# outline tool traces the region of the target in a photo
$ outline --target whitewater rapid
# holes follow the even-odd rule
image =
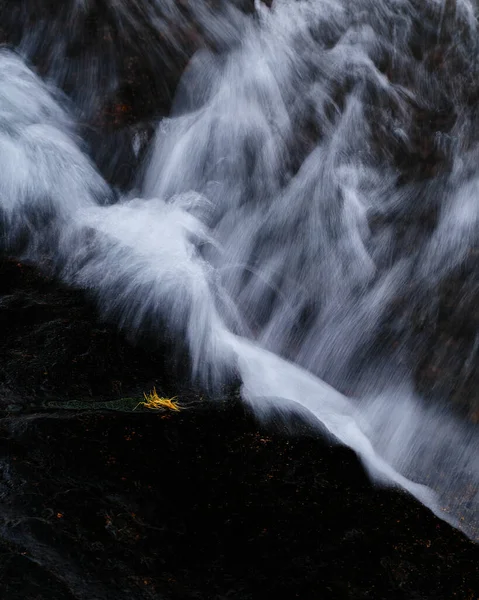
[[[382,484],[404,487],[439,516],[475,537],[479,518],[479,435],[445,410],[423,404],[413,391],[411,376],[401,354],[407,347],[374,353],[379,327],[388,317],[391,303],[410,286],[412,296],[428,297],[437,283],[458,267],[477,241],[479,176],[475,163],[479,148],[469,135],[472,116],[462,107],[459,83],[451,101],[458,115],[452,130],[433,139],[444,157],[444,170],[428,180],[401,181],[394,157],[414,145],[413,104],[432,105],[451,92],[420,68],[415,72],[409,36],[423,9],[408,0],[378,3],[370,1],[281,0],[269,9],[257,1],[255,14],[241,21],[241,36],[218,54],[205,49],[195,55],[182,78],[171,116],[160,121],[152,149],[131,193],[123,195],[106,184],[88,155],[66,101],[51,83],[42,82],[17,54],[0,51],[0,202],[5,250],[41,265],[49,264],[64,281],[94,292],[102,311],[131,333],[168,330],[189,347],[193,377],[213,391],[234,376],[242,381],[242,397],[260,414],[303,409],[336,439],[357,452],[371,476]],[[416,211],[419,201],[432,210],[439,204],[438,221],[433,231],[411,232],[400,244],[393,222],[398,214]],[[458,25],[457,52],[474,62],[476,26],[471,2],[457,2],[454,18]],[[369,222],[372,213],[392,222],[375,232]],[[387,62],[399,73],[395,82],[377,64]],[[424,11],[440,12],[449,5],[430,1]],[[341,389],[354,388],[354,398],[345,397],[322,379]]]

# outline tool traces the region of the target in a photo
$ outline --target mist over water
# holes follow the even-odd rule
[[[159,122],[149,155],[130,193],[122,194],[104,182],[76,128],[74,107],[54,86],[62,77],[43,83],[17,54],[0,52],[0,202],[5,249],[41,265],[47,263],[68,283],[93,291],[103,312],[134,334],[147,328],[162,336],[164,322],[189,349],[193,376],[213,390],[237,376],[242,382],[242,396],[263,418],[273,410],[288,412],[301,408],[340,442],[354,448],[375,480],[404,487],[439,515],[477,538],[479,522],[479,437],[476,428],[465,424],[440,404],[427,404],[415,393],[410,355],[415,353],[414,320],[437,311],[436,287],[469,261],[478,243],[479,220],[478,122],[472,89],[478,76],[477,26],[473,2],[278,0],[269,8],[258,1],[248,17],[234,11],[212,20],[208,35],[217,42],[215,50],[202,49],[190,61],[181,80],[171,115]],[[198,7],[197,18],[208,24],[209,11]],[[471,276],[464,289],[474,293],[478,279]],[[28,39],[19,50],[28,56]],[[430,130],[422,123],[436,119]]]

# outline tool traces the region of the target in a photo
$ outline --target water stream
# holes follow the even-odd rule
[[[6,249],[40,264],[47,256],[64,281],[93,291],[102,310],[131,332],[167,327],[189,347],[193,377],[213,391],[236,376],[242,381],[242,397],[264,417],[272,411],[291,412],[301,407],[336,439],[356,451],[375,481],[405,488],[444,519],[477,538],[479,522],[479,435],[440,404],[426,403],[415,392],[411,362],[413,321],[418,314],[434,314],[436,288],[465,262],[478,243],[479,221],[478,120],[468,95],[478,73],[477,26],[473,1],[276,0],[270,8],[256,1],[254,14],[239,19],[233,33],[215,23],[223,42],[216,51],[203,49],[192,58],[182,78],[170,117],[159,121],[153,146],[131,192],[118,197],[99,174],[77,132],[72,110],[52,83],[41,81],[18,54],[0,52],[0,203]],[[418,137],[418,123],[425,112],[442,123]],[[425,171],[423,159],[428,153],[435,158]]]

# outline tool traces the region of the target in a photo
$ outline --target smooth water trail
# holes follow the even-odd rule
[[[415,348],[411,325],[417,314],[436,310],[427,303],[437,294],[438,285],[462,266],[478,242],[477,118],[467,102],[469,88],[477,73],[476,24],[471,2],[457,2],[452,16],[449,2],[281,0],[268,7],[256,2],[256,13],[241,22],[241,33],[216,52],[204,50],[195,55],[182,78],[171,117],[160,121],[153,149],[138,182],[142,198],[116,198],[89,160],[59,94],[36,77],[17,56],[0,53],[0,194],[5,248],[38,263],[47,258],[65,281],[95,292],[102,310],[131,332],[169,328],[189,346],[193,375],[206,385],[219,386],[235,374],[242,380],[242,396],[259,414],[302,407],[335,438],[355,450],[375,480],[404,487],[441,517],[477,537],[479,515],[478,432],[438,407],[426,407],[413,391],[410,354]],[[441,126],[427,137],[417,124],[424,114],[441,115]],[[445,56],[438,71],[428,68],[428,45]],[[434,165],[425,165],[424,152],[432,152]]]
[[[408,487],[437,512],[439,506],[476,530],[479,501],[479,438],[474,428],[463,425],[444,409],[425,406],[411,389],[410,328],[416,313],[436,309],[426,305],[441,283],[458,268],[478,241],[477,173],[472,165],[478,145],[467,130],[473,118],[462,105],[460,84],[453,95],[411,55],[412,29],[424,15],[416,4],[404,1],[378,5],[365,1],[352,6],[345,2],[276,2],[271,10],[261,7],[257,23],[252,23],[241,44],[221,60],[205,53],[197,57],[186,74],[177,104],[177,116],[161,124],[143,188],[145,194],[166,197],[192,188],[212,202],[200,219],[208,224],[216,243],[202,248],[202,257],[214,267],[237,310],[217,305],[228,328],[255,341],[257,346],[280,355],[343,390],[351,390],[359,398],[350,401],[315,380],[244,345],[236,355],[247,398],[256,398],[255,409],[261,412],[261,398],[282,397],[304,406],[344,443],[356,449],[375,476],[387,473],[376,453],[403,476],[428,485],[439,494],[438,499]],[[434,176],[413,171],[405,177],[396,161],[418,144],[414,111],[418,105],[424,110],[450,111],[456,121],[431,136],[438,170]],[[462,28],[454,43],[472,77],[476,51],[472,36],[475,27],[469,3],[457,4],[453,22]],[[396,302],[408,295],[402,314],[393,314]],[[246,365],[248,356],[255,355],[256,379]],[[427,221],[427,213],[438,214],[433,228]],[[375,217],[383,223],[377,228],[370,225]],[[388,319],[393,333],[383,334]],[[430,11],[448,8],[430,3]],[[400,231],[405,217],[409,228]],[[288,372],[289,386],[281,373]]]

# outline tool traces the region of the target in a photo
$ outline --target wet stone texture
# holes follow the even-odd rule
[[[165,0],[157,3],[102,0],[92,2],[73,0],[0,0],[0,46],[18,51],[31,65],[37,74],[62,90],[68,98],[85,145],[102,174],[109,183],[123,190],[131,189],[154,130],[152,122],[169,114],[179,80],[194,53],[200,49],[220,50],[221,40],[209,30],[218,32],[218,23],[232,22],[228,34],[234,39],[234,32],[243,15],[253,10],[254,0],[194,0]],[[139,153],[133,152],[133,138],[139,145]]]
[[[354,453],[329,441],[302,422],[259,426],[231,394],[215,402],[205,401],[187,382],[187,366],[172,367],[171,346],[144,340],[137,347],[100,318],[84,293],[62,287],[52,278],[23,263],[3,257],[0,268],[0,598],[7,600],[293,599],[350,600],[476,600],[479,596],[479,548],[401,491],[373,489]],[[81,3],[28,0],[0,0],[0,43],[13,47],[19,44],[40,75],[49,77],[49,66],[66,65],[55,81],[69,97],[87,148],[107,181],[120,190],[130,188],[153,135],[155,121],[168,113],[180,75],[197,48],[214,46],[207,29],[190,16],[192,3],[180,2],[185,18],[173,23],[161,12],[164,36],[154,39],[158,52],[153,52],[131,33],[119,43],[116,7],[128,7],[142,23],[148,15],[136,13],[140,3],[83,2],[84,11],[72,12]],[[477,292],[474,277],[477,249],[471,248],[471,265],[436,291],[439,309],[433,314],[413,312],[412,354],[417,388],[421,393],[441,396],[477,418]],[[448,133],[455,117],[447,105],[434,115],[417,112],[414,149],[393,148],[392,155],[406,182],[427,179],[450,167],[429,141],[436,131]],[[179,413],[149,411],[137,405],[154,386],[160,395],[177,396],[185,409]],[[422,57],[429,40],[421,33],[414,56],[431,64],[431,72],[439,72],[441,53]],[[418,236],[434,227],[434,210],[416,216]],[[55,29],[71,27],[68,45],[62,48]],[[410,296],[397,299],[394,310],[402,316]],[[93,57],[101,51],[102,62],[85,60],[86,46]],[[86,75],[95,81],[84,95]],[[132,140],[139,139],[140,153],[134,154]],[[251,11],[250,0],[234,4]],[[478,93],[465,86],[474,104]],[[392,78],[388,63],[380,69]],[[315,137],[306,123],[306,137]],[[204,5],[222,7],[217,0]],[[384,142],[378,127],[378,145]],[[409,220],[403,230],[412,231]]]
[[[398,490],[373,489],[354,453],[329,441],[302,421],[259,426],[232,393],[224,400],[206,401],[181,382],[181,369],[173,372],[165,348],[135,349],[109,325],[99,321],[94,309],[82,293],[65,289],[24,264],[5,260],[1,266],[2,286],[0,361],[1,408],[0,433],[0,597],[10,600],[237,599],[275,598],[472,600],[478,597],[479,547]],[[183,412],[150,411],[139,405],[141,393],[155,386],[161,395],[178,393]]]

